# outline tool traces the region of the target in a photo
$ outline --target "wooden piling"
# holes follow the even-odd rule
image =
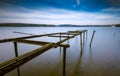
[[[15,57],[18,57],[18,49],[17,42],[14,42],[15,53]],[[18,76],[21,76],[20,72],[20,68],[18,66],[17,68],[17,72]]]
[[[94,37],[94,35],[96,31],[94,29],[92,36],[90,43],[90,48]]]
[[[80,43],[81,49],[81,51],[83,46],[82,45],[82,33],[80,33]]]
[[[63,47],[63,76],[66,76],[66,47]]]
[[[15,57],[18,57],[18,49],[17,42],[14,42],[14,46],[15,52]]]
[[[60,42],[61,40],[61,32],[60,34]],[[61,52],[61,46],[60,48],[60,54]]]

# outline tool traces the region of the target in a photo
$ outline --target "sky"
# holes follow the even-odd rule
[[[120,0],[0,0],[0,23],[24,23],[41,24],[53,24],[57,25],[62,24],[67,24],[84,25],[98,25],[115,24],[120,24]]]

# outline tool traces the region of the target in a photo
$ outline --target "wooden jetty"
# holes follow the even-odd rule
[[[64,50],[63,55],[63,76],[65,76],[65,71],[66,55],[66,49],[71,46],[68,44],[63,44],[63,42],[67,41],[72,38],[73,38],[78,35],[80,35],[80,43],[82,48],[82,33],[84,37],[85,34],[85,32],[87,37],[87,30],[79,30],[75,31],[72,31],[64,32],[54,33],[46,34],[36,35],[21,37],[16,38],[12,38],[0,40],[0,43],[11,42],[15,43],[14,44],[15,54],[15,58],[9,60],[0,64],[0,76],[2,76],[15,69],[18,68],[19,71],[19,67],[23,64],[36,57],[42,54],[52,48],[63,47],[63,52]],[[41,47],[34,50],[19,56],[18,55],[18,48],[17,43],[22,43],[31,44],[38,45]],[[57,43],[51,42],[39,41],[27,40],[25,39],[40,37],[46,37],[44,36],[51,37],[56,37],[60,38],[60,41],[56,42]],[[15,32],[18,33],[20,32]]]

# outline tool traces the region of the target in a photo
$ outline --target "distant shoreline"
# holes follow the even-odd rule
[[[55,25],[41,24],[31,24],[17,23],[2,23],[1,25],[0,23],[0,27],[120,27],[120,24],[110,25],[77,25],[65,24],[59,25]]]

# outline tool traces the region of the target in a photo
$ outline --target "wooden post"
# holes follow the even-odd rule
[[[60,34],[60,42],[61,40],[61,32]],[[61,45],[60,47],[60,54],[61,52]]]
[[[69,40],[68,39],[67,44],[69,44]],[[68,33],[68,38],[69,36],[69,31]]]
[[[66,47],[63,47],[63,76],[66,76]]]
[[[80,41],[81,51],[82,49],[82,33],[80,33]]]
[[[18,49],[17,42],[14,42],[15,53],[15,57],[18,57]],[[22,76],[20,74],[20,68],[18,66],[17,70],[18,76]]]
[[[85,32],[83,32],[83,48],[84,46],[85,36]]]
[[[18,57],[18,51],[17,42],[14,42],[15,53],[15,57]]]
[[[90,44],[90,48],[93,40],[94,35],[96,31],[94,29],[92,36]]]
[[[86,31],[86,39],[87,37],[88,31]]]

